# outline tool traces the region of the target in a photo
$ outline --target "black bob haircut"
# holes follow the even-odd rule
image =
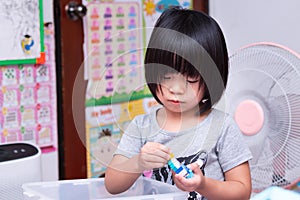
[[[174,72],[196,78],[200,78],[200,88],[204,83],[204,96],[201,102],[199,102],[200,112],[204,112],[210,109],[213,105],[219,101],[226,87],[228,76],[228,54],[225,39],[221,29],[214,19],[202,12],[193,10],[183,9],[179,7],[174,7],[164,11],[155,24],[146,52],[144,64],[145,64],[145,76],[147,84],[152,94],[158,103],[162,104],[157,97],[156,93],[160,87],[160,83],[165,74]]]

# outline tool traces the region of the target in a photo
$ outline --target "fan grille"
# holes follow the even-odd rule
[[[236,109],[242,102],[249,100],[257,102],[263,110],[264,116],[264,122],[261,129],[252,135],[244,135],[247,142],[253,155],[253,159],[250,162],[253,190],[260,191],[272,185],[287,187],[300,178],[300,94],[300,61],[299,56],[284,47],[274,44],[259,43],[251,45],[240,50],[230,57],[230,71],[227,89],[225,94],[227,105],[225,110],[235,117]]]

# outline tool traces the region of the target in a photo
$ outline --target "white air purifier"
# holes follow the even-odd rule
[[[0,200],[19,200],[23,199],[23,195],[22,184],[26,183],[31,182],[41,181],[42,177],[41,162],[41,150],[35,145],[31,143],[23,142],[16,142],[10,143],[0,144]]]

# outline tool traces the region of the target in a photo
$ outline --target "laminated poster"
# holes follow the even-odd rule
[[[192,6],[192,0],[143,0],[143,11],[144,25],[146,28],[145,34],[146,32],[146,38],[145,40],[146,44],[148,42],[154,25],[155,25],[156,21],[163,11],[167,8],[173,6],[179,6],[183,8],[191,8]]]
[[[31,142],[39,146],[43,153],[55,151],[57,147],[57,139],[56,92],[56,85],[54,51],[54,30],[51,22],[49,23],[45,23],[45,38],[46,62],[43,64],[21,64],[4,66],[0,68],[0,83],[1,87],[0,98],[0,104],[1,108],[0,115],[0,143],[4,143],[20,141],[26,141]]]
[[[143,63],[143,58],[148,36],[152,32],[144,27],[153,27],[153,25],[162,11],[170,6],[174,6],[191,7],[190,1],[170,0],[114,0],[87,0],[82,2],[87,6],[88,11],[84,20],[85,42],[84,46],[85,54],[85,76],[88,81],[88,85],[86,93],[86,108],[85,112],[86,120],[86,130],[87,152],[88,177],[98,177],[104,174],[107,165],[110,161],[124,130],[128,124],[136,115],[147,113],[152,106],[157,104],[146,85],[144,78]]]
[[[0,46],[0,65],[27,64],[40,64],[45,62],[44,41],[43,13],[43,10],[42,0],[0,0]]]

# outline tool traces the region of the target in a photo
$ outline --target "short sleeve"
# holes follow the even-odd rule
[[[228,116],[226,120],[225,126],[223,130],[224,131],[218,141],[217,148],[218,157],[220,165],[222,168],[224,172],[225,172],[245,162],[251,160],[252,156],[251,152],[239,128],[235,122],[232,118]]]
[[[141,134],[140,135],[139,125],[137,119],[138,118],[134,118],[129,124],[125,130],[123,134],[117,149],[114,154],[115,155],[117,154],[122,155],[129,158],[139,153],[141,148],[143,144],[143,140]]]

